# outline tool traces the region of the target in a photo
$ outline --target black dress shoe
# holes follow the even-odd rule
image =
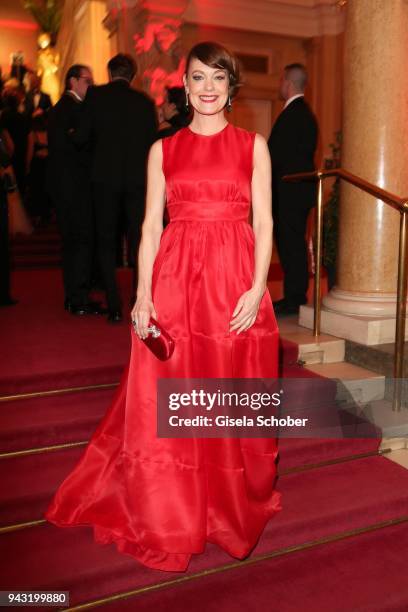
[[[273,307],[275,308],[280,307],[286,304],[286,299],[285,298],[275,301],[273,301]]]
[[[294,315],[298,315],[300,306],[298,305],[294,305],[286,304],[279,308],[275,309],[275,315],[279,317],[282,317]]]
[[[89,302],[84,304],[74,305],[71,303],[68,304],[68,308],[66,308],[70,313],[77,316],[88,315],[95,315],[93,314],[100,315],[105,314],[109,311],[102,307],[99,302]]]
[[[91,314],[104,315],[108,313],[108,309],[101,306],[100,302],[91,301],[86,304],[86,305],[88,312],[88,314]]]
[[[107,319],[108,323],[119,323],[123,321],[122,312],[119,310],[109,310]]]
[[[282,300],[275,301],[273,302],[273,306],[275,314],[279,314],[282,312],[284,312],[287,307],[287,303],[285,299],[280,299]]]
[[[0,299],[0,307],[6,307],[15,305],[19,302],[10,297],[7,298],[3,299]]]
[[[73,306],[71,301],[67,299],[65,299],[64,304],[64,308],[67,312],[71,312],[72,306]]]
[[[70,304],[69,312],[73,315],[78,316],[82,316],[88,314],[90,314],[87,308],[87,305],[74,305]]]

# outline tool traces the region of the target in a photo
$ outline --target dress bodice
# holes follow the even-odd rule
[[[253,165],[253,150],[255,134],[229,124],[220,131],[210,136],[195,133],[188,127],[182,129],[172,136],[163,140],[163,169],[166,181],[166,190],[167,208],[170,221],[244,221],[248,220],[251,198],[251,185]]]

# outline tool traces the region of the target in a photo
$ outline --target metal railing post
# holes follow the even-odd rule
[[[323,201],[323,179],[330,177],[337,177],[390,205],[400,212],[400,220],[397,297],[395,341],[394,360],[394,389],[392,406],[393,410],[400,410],[403,385],[404,367],[404,354],[407,292],[408,264],[408,199],[399,197],[339,167],[339,169],[323,170],[300,173],[284,176],[284,180],[293,181],[318,179],[318,192],[315,231],[316,235],[315,258],[314,293],[314,314],[313,333],[315,337],[320,335],[321,311],[321,278],[323,221],[322,223]]]
[[[394,364],[394,383],[393,406],[393,411],[399,411],[401,404],[402,382],[404,374],[404,354],[405,332],[407,289],[407,255],[408,211],[405,205],[400,214],[399,250],[398,267],[397,301]]]
[[[323,179],[322,174],[318,171],[318,185],[315,232],[316,236],[315,261],[314,286],[314,313],[313,334],[315,338],[320,335],[321,313],[321,276],[322,254],[323,228]]]

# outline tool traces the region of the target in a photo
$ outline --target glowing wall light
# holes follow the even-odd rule
[[[0,19],[0,28],[21,30],[36,31],[38,28],[36,24],[31,22],[26,21],[12,20],[8,20]]]

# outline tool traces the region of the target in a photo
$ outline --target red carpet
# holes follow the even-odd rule
[[[0,462],[0,478],[2,485],[0,492],[0,525],[4,525],[36,519],[40,519],[53,492],[78,461],[84,449],[80,446],[50,452],[3,458]],[[281,473],[291,467],[297,467],[305,465],[305,459],[315,451],[315,458],[324,461],[351,455],[356,447],[358,451],[374,452],[378,446],[378,441],[371,439],[358,441],[354,440],[335,440],[324,443],[319,440],[297,440],[283,439],[280,448],[280,456],[279,469]],[[283,482],[296,482],[296,477],[303,482],[303,477],[296,474],[286,474],[283,478]],[[372,489],[373,501],[377,493],[376,484]],[[386,461],[384,470],[392,470],[389,466],[390,462]],[[341,506],[343,500],[339,499],[336,504]],[[325,473],[330,474],[329,466]],[[294,506],[298,508],[299,499]],[[369,465],[378,466],[370,461]],[[288,508],[292,504],[288,501]]]
[[[4,406],[0,405],[0,446],[2,452],[15,451],[27,448],[32,448],[83,440],[87,440],[101,419],[110,403],[114,389],[78,392],[48,397],[42,397],[18,400]]]
[[[63,293],[60,269],[41,271],[18,271],[13,274],[13,295],[20,301],[15,307],[2,309],[0,319],[3,353],[0,377],[0,395],[117,382],[128,356],[130,341],[129,308],[124,309],[124,323],[117,325],[108,325],[104,316],[74,317],[63,310]],[[119,272],[124,304],[128,304],[130,297],[130,270],[124,269]]]
[[[30,236],[18,235],[11,240],[11,262],[13,269],[32,269],[56,267],[60,266],[61,260],[61,239],[55,224],[50,224],[50,226],[42,228],[42,227],[35,228],[34,232]]]
[[[278,488],[283,492],[284,508],[268,525],[253,555],[268,553],[284,547],[301,544],[349,530],[363,527],[407,514],[408,500],[408,471],[382,457],[372,457],[281,477]],[[123,590],[134,589],[154,582],[171,579],[168,573],[149,570],[136,563],[132,558],[119,554],[113,545],[103,546],[94,543],[91,528],[81,527],[60,529],[48,524],[0,535],[1,557],[3,561],[2,582],[10,588],[43,589],[57,588],[71,591],[71,604]],[[193,559],[188,574],[230,563],[232,559],[216,546],[208,545],[206,553]],[[33,507],[33,499],[25,498],[25,505]],[[43,475],[48,477],[49,470]],[[187,606],[179,609],[187,610]]]
[[[13,295],[20,301],[16,306],[1,310],[0,325],[3,353],[0,375],[0,396],[30,392],[117,382],[129,355],[130,340],[129,309],[128,305],[131,295],[131,270],[122,268],[118,272],[124,306],[124,322],[118,325],[108,325],[104,316],[74,317],[63,310],[63,291],[60,269],[39,270],[20,270],[13,273]],[[287,342],[281,359],[286,365],[297,360],[297,346]],[[281,294],[278,284],[270,283],[274,299]]]
[[[408,523],[377,530],[333,543],[323,544],[246,566],[238,562],[239,569],[217,573],[102,606],[110,610],[174,610],[186,612],[192,608],[199,611],[274,610],[281,612],[392,612],[408,610],[408,589],[405,577],[405,546],[408,542]],[[279,489],[282,493],[283,510],[270,521],[250,559],[294,546],[307,546],[312,542],[408,516],[408,471],[376,454],[379,440],[368,438],[343,440],[285,439],[280,440]],[[73,386],[75,382],[86,380],[88,384],[117,381],[128,355],[129,325],[109,327],[102,316],[77,319],[62,312],[58,270],[41,273],[23,272],[16,273],[15,289],[21,301],[17,308],[2,311],[5,344],[10,356],[3,365],[0,382],[2,393]],[[114,545],[103,546],[95,543],[91,527],[59,528],[48,523],[0,534],[1,589],[69,590],[73,605],[121,592],[169,581],[205,570],[218,569],[235,561],[215,545],[208,545],[205,554],[194,557],[186,574],[173,574],[147,569],[128,556],[118,553]],[[0,403],[0,453],[88,440],[108,406],[114,390],[99,389],[45,397],[7,401]],[[55,489],[80,458],[84,446],[0,458],[0,527],[40,519]],[[307,373],[293,364],[297,357],[295,345],[283,343],[281,356],[285,376],[299,377]],[[328,380],[324,387],[324,401],[331,402],[335,384]],[[27,312],[38,314],[32,325],[27,324]],[[125,292],[129,280],[126,271],[121,272]],[[372,453],[368,457],[344,460],[360,453]],[[338,459],[344,461],[316,467],[312,465]],[[31,306],[33,293],[43,296]],[[90,345],[99,347],[91,354]]]
[[[253,565],[211,575],[179,585],[143,594],[102,606],[105,612],[151,612],[165,612],[179,610],[193,610],[197,612],[264,612],[407,612],[408,582],[406,578],[406,548],[408,544],[408,526],[404,524],[390,527],[381,532],[368,533],[349,539],[280,557]]]

